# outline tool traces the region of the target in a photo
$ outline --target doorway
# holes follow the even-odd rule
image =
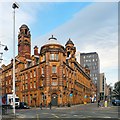
[[[54,93],[53,95],[52,93],[51,100],[52,106],[57,106],[58,104],[58,95]]]

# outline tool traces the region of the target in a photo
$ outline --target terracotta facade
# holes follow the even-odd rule
[[[58,43],[57,39],[53,37],[49,38],[47,43],[41,47],[40,51],[39,53],[38,48],[36,45],[34,48],[34,55],[31,55],[31,35],[28,26],[24,25],[20,26],[20,31],[18,37],[18,54],[16,57],[16,81],[15,79],[16,93],[18,97],[19,95],[21,101],[27,102],[29,106],[40,106],[40,102],[44,105],[48,105],[51,100],[52,104],[53,105],[58,106],[63,105],[61,106],[68,104],[68,103],[73,104],[78,104],[86,102],[90,102],[90,97],[94,91],[92,82],[90,78],[90,73],[89,69],[83,67],[77,62],[75,57],[76,49],[73,42],[69,39],[66,44],[65,47]],[[1,70],[2,74],[1,78],[2,82],[2,94],[12,93],[12,63],[13,61],[11,59],[11,63],[7,65],[8,66],[3,65]]]

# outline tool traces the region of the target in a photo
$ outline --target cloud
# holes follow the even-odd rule
[[[0,39],[1,43],[7,45],[9,49],[7,52],[3,52],[5,51],[1,48],[1,49],[3,53],[3,62],[4,64],[8,64],[12,58],[13,54],[13,13],[12,4],[14,3],[10,2],[0,2],[0,10],[1,14],[0,19]],[[19,27],[23,24],[27,24],[29,26],[36,21],[36,13],[37,13],[36,9],[42,9],[42,5],[40,8],[38,8],[37,4],[36,7],[33,3],[27,3],[26,5],[25,1],[23,4],[23,2],[19,2],[19,7],[20,5],[19,9],[15,9],[15,26],[16,30],[15,28],[16,44],[16,55],[17,53],[17,45],[18,40],[17,36],[18,36]],[[29,7],[26,6],[29,5]],[[36,4],[38,3],[34,3]]]
[[[64,46],[69,37],[72,39],[75,44],[75,45],[80,52],[98,52],[100,60],[101,72],[105,72],[106,69],[108,73],[108,70],[114,69],[117,70],[112,72],[116,72],[117,71],[118,61],[118,4],[116,3],[94,3],[86,7],[77,13],[68,21],[67,22],[46,34],[37,38],[34,44],[38,44],[39,42],[39,47],[44,44],[46,44],[42,41],[48,40],[48,39],[52,34],[55,35],[60,43]],[[107,76],[109,80],[110,79],[111,80],[109,76]],[[117,81],[117,80],[118,79],[114,80]]]
[[[62,25],[51,31],[41,36],[37,36],[37,38],[33,40],[32,41],[32,47],[34,47],[34,45],[38,45],[39,48],[45,43],[52,34],[55,36],[62,45],[65,45],[66,41],[70,38],[72,39],[76,46],[78,51],[83,52],[94,52],[94,51],[98,52],[100,58],[101,70],[105,70],[112,69],[116,69],[117,63],[118,54],[117,50],[118,46],[118,37],[117,39],[118,33],[118,27],[117,29],[118,23],[118,8],[117,3],[107,3],[103,2],[105,3],[93,3],[88,6],[84,8],[73,16],[72,19],[71,19]],[[12,39],[13,19],[13,15],[11,5],[13,3],[1,3],[0,1],[0,11],[2,15],[0,17],[0,25],[2,29],[0,30],[0,34],[1,42],[7,44],[10,50],[3,56],[4,58],[5,56],[4,61],[9,58],[10,59],[6,61],[9,62],[11,58],[12,48]],[[21,24],[25,23],[29,26],[36,22],[37,18],[38,10],[40,13],[40,10],[44,10],[44,8],[43,3],[40,7],[37,3],[28,3],[29,8],[25,3],[21,2],[20,5],[21,6],[20,10],[16,10],[16,28],[19,28]],[[18,34],[18,29],[16,29],[16,37]],[[17,45],[17,36],[16,38],[16,47]],[[32,51],[33,53],[33,48]]]

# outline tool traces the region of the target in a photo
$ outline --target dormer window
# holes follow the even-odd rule
[[[27,63],[27,67],[31,67],[31,62],[29,60]]]
[[[36,58],[36,64],[40,63],[39,62],[39,58]]]
[[[27,63],[27,68],[30,67],[31,67],[32,63],[33,62],[29,59],[26,59]]]

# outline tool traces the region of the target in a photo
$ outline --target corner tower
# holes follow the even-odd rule
[[[74,58],[75,58],[76,47],[74,47],[74,43],[70,40],[72,39],[69,39],[66,44],[65,47],[66,45],[65,50],[66,48],[67,59]]]
[[[20,31],[18,35],[18,56],[20,57],[24,57],[28,59],[30,58],[31,54],[31,35],[29,29],[27,25],[23,24],[19,29]]]

